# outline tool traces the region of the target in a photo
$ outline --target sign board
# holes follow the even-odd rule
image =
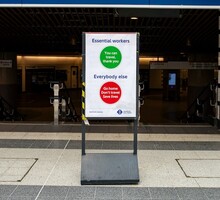
[[[219,9],[220,7],[220,1],[218,0],[125,0],[107,0],[103,1],[97,0],[0,0],[0,7],[10,6],[10,7],[14,6],[19,7],[17,6],[26,7],[60,7],[106,7],[129,8],[127,7],[134,8],[168,8],[208,8]]]
[[[137,63],[137,33],[85,33],[85,117],[90,118],[136,118],[137,112],[137,72],[138,68]]]
[[[178,61],[160,62],[156,62],[152,61],[154,62],[150,62],[150,69],[183,69],[199,69],[203,70],[212,69],[217,69],[218,65],[217,62],[196,62]]]
[[[0,60],[0,68],[12,68],[12,60]]]

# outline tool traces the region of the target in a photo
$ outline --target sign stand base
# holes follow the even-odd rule
[[[89,153],[87,154],[82,156],[81,171],[81,185],[93,185],[114,184],[136,184],[140,181],[139,180],[138,159],[136,154],[128,153]]]

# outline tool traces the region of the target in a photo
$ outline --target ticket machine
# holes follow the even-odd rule
[[[180,70],[163,70],[163,100],[179,100],[180,98]]]

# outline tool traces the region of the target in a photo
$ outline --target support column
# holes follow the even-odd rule
[[[18,86],[17,83],[17,61],[16,54],[14,53],[4,52],[0,52],[0,60],[11,60],[12,62],[12,66],[5,66],[7,67],[1,66],[0,69],[0,96],[1,96],[11,105],[15,107],[16,107],[17,93]]]
[[[217,128],[220,128],[220,9],[219,12],[219,32],[218,30],[219,36],[218,35],[219,40],[218,38],[219,41],[218,48],[219,46],[218,51],[218,78],[217,93],[217,103],[216,114],[217,124]]]
[[[26,69],[24,65],[22,65],[22,92],[26,92]]]

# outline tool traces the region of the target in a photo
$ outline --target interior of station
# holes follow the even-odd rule
[[[8,122],[53,122],[54,114],[52,102],[53,90],[50,83],[55,80],[63,83],[63,87],[60,91],[60,96],[66,98],[66,103],[70,105],[63,115],[60,105],[60,123],[77,123],[81,121],[81,103],[82,69],[83,65],[82,56],[82,32],[140,32],[139,84],[141,88],[140,122],[144,124],[165,124],[196,123],[213,123],[211,119],[215,117],[216,101],[216,81],[218,74],[218,23],[219,11],[212,9],[163,9],[137,9],[93,8],[1,8],[0,46],[0,60],[4,63],[0,65],[0,120]]]

